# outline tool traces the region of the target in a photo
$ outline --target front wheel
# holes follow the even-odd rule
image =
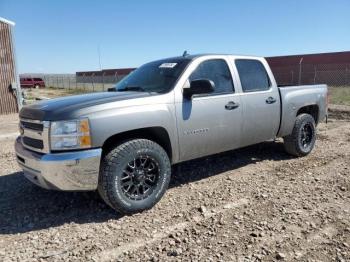
[[[101,163],[102,167],[100,173],[98,191],[106,203],[116,210],[122,213],[136,213],[153,207],[161,198],[164,194],[169,184],[171,173],[171,167],[169,157],[163,148],[155,142],[144,139],[136,139],[125,142],[116,147],[106,154]]]
[[[297,157],[304,156],[310,153],[315,145],[316,137],[316,126],[314,118],[310,115],[305,113],[297,116],[294,127],[292,133],[288,136],[284,137],[284,145],[286,152],[292,155]]]

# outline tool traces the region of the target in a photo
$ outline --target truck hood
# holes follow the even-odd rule
[[[139,98],[151,96],[151,94],[144,92],[101,92],[97,93],[94,93],[79,95],[65,97],[53,99],[45,100],[39,102],[31,105],[24,106],[21,110],[19,114],[20,118],[22,118],[45,121],[46,120],[57,120],[72,119],[77,117],[77,112],[82,109],[98,105],[107,103]]]

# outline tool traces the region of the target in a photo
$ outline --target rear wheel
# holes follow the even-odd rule
[[[307,155],[311,152],[315,144],[316,138],[316,127],[314,118],[308,114],[301,114],[297,116],[293,130],[291,135],[284,137],[284,145],[286,152],[294,156],[298,156],[298,157]]]
[[[98,190],[101,196],[109,206],[122,213],[133,213],[142,211],[153,207],[161,198],[164,194],[169,184],[171,172],[170,161],[167,154],[163,148],[154,142],[146,139],[135,139],[124,143],[116,147],[108,153],[103,159],[100,173]]]

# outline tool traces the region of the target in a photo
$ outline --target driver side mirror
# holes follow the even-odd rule
[[[183,94],[186,98],[191,99],[193,95],[200,94],[206,94],[211,93],[214,91],[215,87],[215,85],[213,81],[206,79],[198,79],[190,82],[189,87],[187,87],[183,88]]]

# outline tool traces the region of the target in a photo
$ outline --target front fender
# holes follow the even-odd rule
[[[109,109],[89,115],[92,140],[93,147],[102,147],[105,141],[109,138],[120,133],[144,128],[157,127],[161,127],[165,129],[169,135],[172,151],[173,161],[176,162],[178,158],[178,145],[176,129],[176,121],[174,108],[174,104],[154,104],[150,105],[143,105]]]

